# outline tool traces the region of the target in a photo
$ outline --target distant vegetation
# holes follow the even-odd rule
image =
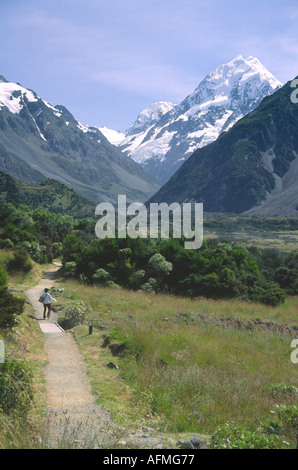
[[[94,240],[88,243],[76,235],[67,235],[63,243],[63,262],[65,275],[98,285],[130,288],[136,290],[140,289],[149,292],[165,292],[192,297],[204,296],[208,298],[237,298],[276,305],[284,301],[285,293],[275,280],[278,274],[274,259],[270,253],[268,260],[265,255],[252,255],[243,245],[214,242],[204,242],[200,250],[185,250],[183,246],[183,240],[171,239],[158,240],[126,239],[114,239]],[[297,287],[294,274],[290,268],[286,266],[279,276],[292,277],[294,292]],[[298,259],[290,255],[287,259],[283,260],[287,266],[298,263]],[[258,267],[262,266],[263,275]]]
[[[45,178],[35,184],[28,184],[0,171],[0,202],[12,203],[15,206],[24,203],[34,209],[40,208],[51,212],[58,213],[75,217],[88,217],[93,215],[95,205],[90,202],[65,185],[52,179]]]
[[[76,219],[70,215],[56,214],[40,208],[34,209],[24,205],[15,206],[5,202],[0,207],[0,248],[14,250],[14,258],[6,267],[11,271],[15,269],[25,271],[30,269],[30,259],[24,255],[25,251],[35,262],[44,263],[61,256],[63,260],[63,271],[66,278],[74,278],[86,283],[102,286],[119,287],[158,293],[162,292],[194,298],[201,296],[209,298],[234,298],[274,305],[283,302],[286,294],[293,295],[298,294],[298,256],[297,252],[283,253],[275,249],[260,250],[253,247],[245,247],[241,243],[212,240],[204,241],[200,250],[184,250],[184,239],[130,239],[97,239],[94,232],[95,218]],[[225,222],[220,218],[209,218],[206,223],[208,227],[222,226]],[[278,228],[282,222],[275,218],[264,221],[267,230],[273,227]],[[241,221],[227,217],[227,224],[238,225]],[[257,228],[261,228],[261,221],[255,217],[249,223],[254,223]],[[296,229],[297,219],[288,220],[288,226]]]
[[[219,231],[223,231],[226,233],[237,231],[242,232],[250,232],[258,230],[263,232],[288,231],[298,231],[298,217],[270,216],[250,216],[227,214],[208,214],[204,218],[204,228],[208,230],[210,229]]]

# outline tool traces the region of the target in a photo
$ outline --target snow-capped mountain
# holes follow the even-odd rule
[[[157,102],[150,105],[141,112],[132,126],[124,133],[110,129],[106,127],[99,127],[99,129],[112,144],[125,149],[125,154],[131,156],[135,153],[134,152],[145,139],[151,128],[159,121],[162,116],[172,110],[176,105],[170,102]]]
[[[118,145],[123,152],[142,165],[145,170],[155,176],[156,179],[162,183],[166,182],[195,150],[216,140],[221,133],[228,130],[242,117],[256,108],[265,97],[270,95],[283,85],[259,62],[258,58],[250,57],[246,59],[239,55],[228,63],[220,66],[206,76],[193,93],[176,106],[169,103],[165,111],[154,123],[149,111],[151,106],[142,112],[135,123],[126,131],[124,140]]]
[[[168,204],[175,202],[181,203],[192,202],[204,203],[204,212],[243,213],[251,215],[274,216],[298,216],[298,132],[298,107],[290,98],[293,88],[291,87],[292,81],[288,81],[285,85],[261,102],[257,108],[239,120],[228,132],[221,134],[216,141],[195,151],[160,190],[151,197],[147,204],[164,202]]]
[[[126,132],[126,136],[132,136],[136,134],[141,132],[145,132],[161,119],[161,117],[173,109],[176,105],[170,102],[161,101],[161,102],[154,103],[142,111],[135,122]]]
[[[103,127],[98,127],[98,129],[107,139],[110,143],[116,146],[118,146],[125,138],[125,133],[115,130],[113,130],[105,126],[101,126]]]
[[[159,188],[159,184],[135,162],[131,159],[124,156],[119,149],[112,145],[98,128],[85,125],[81,123],[62,105],[53,106],[41,98],[33,91],[25,88],[18,84],[7,81],[4,77],[0,75],[0,170],[14,177],[30,184],[35,183],[46,177],[62,182],[90,201],[97,203],[101,201],[117,201],[118,194],[126,194],[129,200],[145,200]]]

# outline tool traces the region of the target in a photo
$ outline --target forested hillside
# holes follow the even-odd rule
[[[11,176],[6,173],[0,171],[0,202],[12,203],[14,205],[18,205],[24,203],[34,209],[40,208],[45,209],[51,212],[69,215],[78,218],[88,217],[93,215],[95,206],[87,200],[65,185],[55,180],[45,178],[35,184],[28,184]]]

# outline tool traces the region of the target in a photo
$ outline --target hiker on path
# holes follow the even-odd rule
[[[45,320],[46,316],[46,310],[48,310],[47,314],[47,318],[50,318],[51,308],[51,302],[52,300],[56,302],[58,301],[52,297],[48,291],[50,290],[47,287],[46,289],[45,287],[44,292],[42,295],[44,308],[43,317]]]

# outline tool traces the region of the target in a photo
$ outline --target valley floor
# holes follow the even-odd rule
[[[35,317],[45,337],[44,346],[47,359],[47,364],[44,370],[46,382],[46,394],[47,398],[46,415],[46,420],[49,433],[45,443],[48,448],[157,448],[161,449],[172,448],[179,446],[178,440],[191,440],[202,447],[204,443],[199,440],[197,434],[181,435],[158,434],[149,426],[141,425],[139,429],[126,429],[124,425],[114,422],[110,414],[103,406],[96,403],[86,369],[86,363],[72,334],[63,330],[57,323],[58,318],[56,313],[52,312],[50,319],[43,320],[43,306],[37,300],[45,287],[52,288],[55,284],[55,275],[60,266],[57,265],[44,273],[43,277],[38,284],[26,291],[26,295],[34,309]],[[207,436],[202,436],[204,440]]]

